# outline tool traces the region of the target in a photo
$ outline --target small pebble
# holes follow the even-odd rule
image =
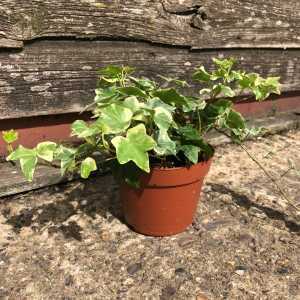
[[[65,277],[64,284],[65,282],[65,286],[69,286],[73,284],[73,277],[71,275],[68,275]]]
[[[171,286],[169,286],[165,287],[162,291],[162,293],[160,299],[170,299],[171,296],[175,295],[176,291],[176,289],[175,288]]]
[[[184,247],[189,245],[193,243],[194,241],[194,240],[193,236],[187,236],[185,237],[184,237],[178,240],[178,244],[180,247]]]
[[[239,275],[239,276],[243,276],[247,270],[247,267],[243,266],[239,265],[241,266],[237,266],[235,269],[235,273]]]
[[[185,273],[187,271],[185,269],[180,267],[180,268],[175,269],[175,274],[178,275]]]
[[[196,300],[209,300],[206,295],[202,294],[204,293],[200,293],[196,296]]]
[[[133,275],[138,272],[138,271],[142,269],[142,264],[140,263],[136,263],[134,264],[133,264],[127,267],[127,271],[129,275]]]
[[[245,271],[243,270],[237,270],[234,272],[240,276],[243,276],[245,273]]]
[[[281,267],[276,270],[277,273],[282,275],[287,274],[289,273],[289,269],[285,267]]]

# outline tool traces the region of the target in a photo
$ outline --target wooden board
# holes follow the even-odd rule
[[[186,78],[196,66],[203,64],[211,70],[211,57],[235,57],[239,62],[239,67],[266,75],[279,75],[283,84],[283,91],[300,91],[300,50],[249,49],[245,50],[234,49],[228,50],[192,51],[184,48],[166,47],[139,42],[112,41],[54,40],[44,40],[28,44],[23,50],[8,50],[0,52],[0,119],[6,119],[42,115],[57,114],[80,111],[86,104],[92,101],[97,78],[96,73],[96,68],[110,64],[123,64],[137,67],[140,74],[155,78],[157,73],[162,75]],[[190,92],[197,92],[197,89],[191,89]]]
[[[266,47],[271,48],[299,48],[300,44],[299,36],[300,28],[300,2],[296,0],[217,0],[135,0],[131,1],[119,0],[115,1],[107,0],[14,0],[1,0],[0,13],[0,47],[22,47],[23,42],[43,37],[102,38],[115,39],[138,40],[171,45],[184,46],[197,49]]]
[[[56,184],[68,180],[65,178],[61,178],[59,170],[52,167],[41,166],[37,168],[34,181],[31,183],[26,181],[26,180],[23,176],[18,168],[13,166],[10,163],[2,162],[0,164],[0,197],[16,194],[22,192],[36,189],[47,186]]]

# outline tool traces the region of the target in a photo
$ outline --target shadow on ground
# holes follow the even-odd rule
[[[292,221],[290,216],[280,211],[273,208],[261,205],[252,201],[245,195],[239,193],[221,184],[209,183],[213,191],[217,192],[221,194],[229,194],[232,198],[232,199],[237,205],[245,208],[248,210],[252,207],[254,207],[261,211],[265,213],[267,217],[271,219],[283,221],[284,222],[286,227],[292,232],[300,233],[300,224],[293,220]]]
[[[19,232],[24,227],[32,227],[32,229],[38,231],[47,226],[49,234],[61,232],[66,239],[72,238],[81,241],[82,239],[81,233],[83,229],[78,225],[76,221],[68,221],[68,219],[77,214],[84,214],[94,219],[98,215],[104,218],[118,218],[123,224],[124,222],[118,195],[118,188],[116,184],[110,176],[101,176],[101,178],[95,177],[88,181],[80,181],[76,187],[70,190],[64,185],[57,186],[56,188],[49,188],[48,196],[53,199],[53,202],[36,206],[32,208],[28,208],[22,209],[18,214],[11,216],[6,214],[7,223],[13,226],[15,232]],[[226,194],[230,195],[235,204],[248,210],[253,207],[263,212],[269,219],[279,220],[284,222],[289,231],[299,233],[300,231],[300,224],[293,220],[286,214],[273,208],[261,205],[250,200],[248,197],[220,184],[208,183],[211,187],[212,191],[222,194]],[[101,184],[97,185],[98,180],[102,180]]]
[[[97,188],[97,181],[99,177],[95,177],[87,181],[80,181],[76,187],[70,191],[64,191],[66,185],[60,185],[55,188],[49,188],[48,197],[54,199],[53,202],[36,206],[32,208],[23,208],[18,214],[11,216],[6,212],[7,223],[13,226],[15,232],[19,232],[24,227],[31,227],[37,231],[47,226],[50,234],[60,231],[65,238],[73,238],[79,241],[83,240],[81,234],[82,228],[74,221],[68,221],[68,219],[77,214],[84,214],[94,219],[98,215],[104,218],[117,218],[123,223],[121,208],[118,196],[118,189],[111,176],[101,176],[100,178],[106,181],[105,184],[99,184],[100,188]]]

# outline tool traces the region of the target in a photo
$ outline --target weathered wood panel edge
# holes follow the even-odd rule
[[[128,1],[122,0],[116,1],[104,0],[100,2],[92,0],[42,0],[31,1],[23,0],[2,0],[0,8],[0,46],[9,47],[22,47],[22,42],[41,38],[53,37],[94,38],[127,38],[133,40],[142,40],[170,45],[187,46],[193,49],[238,48],[300,48],[299,34],[300,14],[300,4],[298,0],[283,1],[279,0],[266,0],[262,1],[252,0],[243,1],[239,0],[216,1],[210,0],[138,0]]]
[[[208,69],[212,69],[211,57],[225,57],[234,56],[239,62],[239,67],[251,71],[257,72],[263,75],[280,75],[283,86],[283,91],[300,91],[300,50],[287,50],[255,49],[240,50],[236,49],[200,51],[191,51],[185,48],[152,45],[140,42],[128,42],[55,40],[47,41],[43,40],[28,44],[23,50],[0,51],[0,119],[27,117],[38,115],[46,115],[81,111],[84,106],[92,101],[97,78],[96,69],[109,64],[121,64],[135,66],[140,75],[156,78],[156,74],[189,79],[189,75],[196,66],[204,64]],[[197,89],[193,88],[188,91],[196,93]]]

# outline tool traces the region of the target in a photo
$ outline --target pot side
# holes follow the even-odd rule
[[[126,221],[135,231],[146,235],[155,236],[167,236],[176,234],[184,231],[192,222],[196,209],[204,178],[209,170],[212,160],[213,159],[193,165],[191,167],[169,168],[153,168],[150,173],[141,177],[141,187],[138,189],[131,187],[124,183],[120,186],[120,196]]]

